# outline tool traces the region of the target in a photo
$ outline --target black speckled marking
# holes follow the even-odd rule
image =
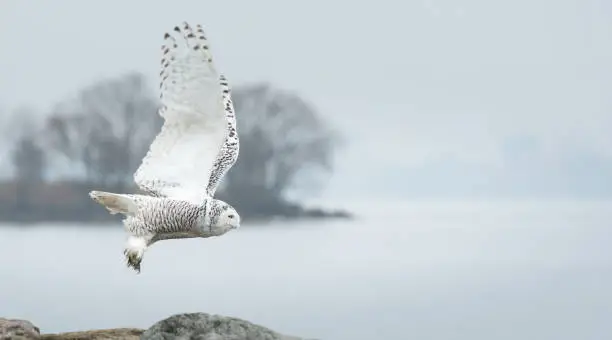
[[[236,126],[236,119],[233,104],[231,98],[231,90],[229,87],[226,77],[222,74],[219,79],[219,83],[222,88],[224,106],[226,119],[228,123],[225,141],[215,160],[207,188],[207,193],[210,197],[214,196],[217,187],[223,177],[236,161],[239,154],[239,139]]]

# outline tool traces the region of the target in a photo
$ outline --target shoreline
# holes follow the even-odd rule
[[[96,329],[55,333],[43,333],[33,322],[23,319],[0,318],[0,339],[41,340],[106,340],[110,339],[127,340],[158,340],[172,338],[184,338],[204,337],[208,339],[218,339],[255,340],[259,339],[274,340],[299,340],[303,338],[282,334],[260,325],[238,318],[214,314],[202,313],[184,313],[172,315],[155,323],[146,329],[136,328],[120,328]]]

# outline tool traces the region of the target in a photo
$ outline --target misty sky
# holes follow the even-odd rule
[[[3,0],[0,6],[0,107],[7,111],[24,104],[43,112],[55,102],[68,98],[81,87],[104,77],[112,77],[134,69],[149,75],[153,87],[157,82],[160,43],[163,33],[184,20],[205,25],[218,65],[234,85],[248,82],[269,81],[281,88],[293,90],[314,104],[345,137],[347,143],[326,196],[373,195],[401,197],[485,193],[590,196],[612,196],[612,47],[612,3],[604,0],[512,0],[324,1],[293,2],[277,0],[249,1],[108,1],[88,2],[72,0],[43,1]]]

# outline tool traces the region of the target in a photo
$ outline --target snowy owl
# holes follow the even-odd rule
[[[197,25],[194,31],[188,23],[184,23],[165,35],[161,58],[160,89],[161,106],[158,112],[164,120],[161,130],[154,140],[134,175],[135,183],[148,195],[132,194],[119,194],[92,190],[89,194],[93,200],[102,205],[112,214],[120,213],[125,216],[123,223],[128,234],[124,252],[128,266],[139,272],[145,250],[159,240],[219,236],[240,227],[240,216],[232,206],[213,197],[221,179],[236,161],[239,153],[239,142],[233,105],[227,79],[216,71],[206,38],[201,25]]]

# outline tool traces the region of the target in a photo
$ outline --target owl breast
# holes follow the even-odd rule
[[[155,240],[185,238],[199,237],[201,232],[198,223],[204,212],[204,207],[186,201],[164,198],[151,197],[140,203],[138,214],[134,217],[136,224],[141,224],[141,229],[148,234],[153,234]]]

